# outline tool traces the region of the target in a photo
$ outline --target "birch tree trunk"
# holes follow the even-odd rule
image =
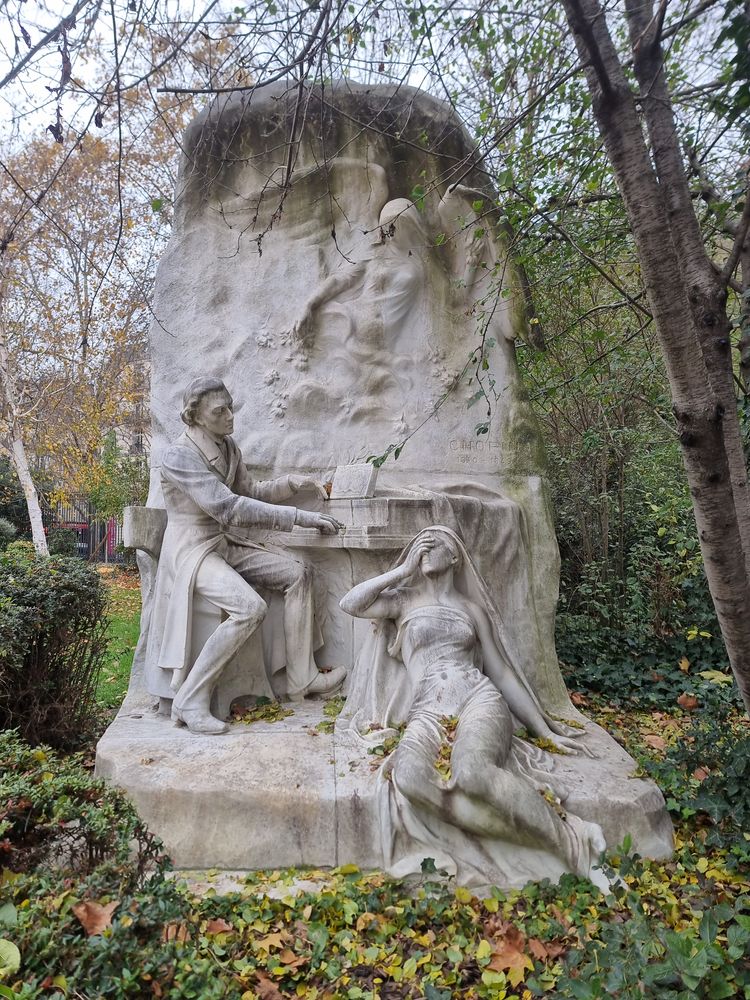
[[[48,556],[49,554],[43,523],[38,494],[31,475],[25,448],[23,441],[19,433],[15,433],[12,439],[12,459],[13,465],[24,493],[31,525],[33,543],[36,550],[40,555]]]
[[[41,555],[48,556],[49,554],[38,495],[31,473],[19,419],[15,383],[11,372],[10,357],[4,330],[0,326],[0,383],[2,387],[2,408],[5,417],[7,444],[4,450],[8,453],[19,480],[24,494],[31,526],[33,543],[37,552]]]
[[[703,246],[689,195],[662,66],[659,36],[665,3],[654,20],[650,3],[626,3],[637,76],[645,94],[637,95],[631,90],[607,25],[606,16],[597,0],[563,0],[567,20],[582,60],[597,122],[626,208],[668,376],[683,459],[691,494],[707,579],[731,665],[746,708],[750,714],[750,588],[747,561],[750,550],[750,516],[747,509],[747,477],[735,444],[740,440],[735,394],[726,392],[731,373],[725,288],[712,279],[713,267]],[[644,109],[653,155],[652,159],[636,107],[638,100]]]

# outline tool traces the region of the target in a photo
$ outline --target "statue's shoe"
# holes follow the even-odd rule
[[[207,712],[196,709],[179,710],[173,706],[172,711],[172,719],[178,723],[186,726],[191,732],[202,735],[215,735],[226,734],[229,730],[229,726]]]
[[[295,702],[302,701],[304,697],[311,696],[332,694],[340,688],[347,675],[347,667],[339,666],[325,672],[319,671],[315,678],[303,691],[288,695],[289,700]]]

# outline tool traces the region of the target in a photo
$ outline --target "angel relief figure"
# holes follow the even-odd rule
[[[385,869],[397,876],[419,872],[422,859],[429,856],[467,885],[520,886],[530,879],[558,879],[563,872],[574,872],[608,889],[608,879],[595,866],[606,842],[599,826],[564,811],[560,803],[566,792],[552,774],[554,756],[513,735],[519,725],[560,753],[586,753],[580,731],[548,717],[522,674],[513,666],[504,648],[499,612],[459,536],[447,527],[433,526],[416,535],[390,571],[354,587],[341,601],[342,609],[353,616],[374,619],[378,624],[360,652],[339,726],[350,729],[362,739],[401,739],[381,768],[383,804],[380,814]]]
[[[381,210],[374,239],[365,258],[354,263],[345,271],[331,275],[308,300],[294,329],[303,342],[311,338],[317,312],[328,304],[353,298],[361,312],[351,314],[352,334],[356,331],[359,340],[377,348],[392,348],[398,341],[412,310],[418,305],[424,283],[424,266],[421,256],[427,242],[427,235],[415,204],[407,199],[399,198],[387,202]]]
[[[444,228],[445,244],[451,259],[449,268],[453,276],[454,294],[477,319],[479,330],[492,335],[498,343],[511,342],[518,336],[538,351],[544,349],[544,339],[537,320],[527,321],[525,305],[528,305],[528,282],[508,253],[503,251],[503,235],[491,197],[486,193],[459,183],[446,188],[438,205],[438,215]]]
[[[413,324],[419,320],[425,294],[426,272],[423,254],[429,238],[414,202],[401,198],[386,202],[380,213],[377,228],[362,257],[328,277],[307,301],[292,329],[292,338],[304,353],[317,352],[325,361],[325,367],[332,379],[329,403],[334,408],[342,407],[349,421],[369,419],[378,414],[391,414],[412,389],[413,381],[410,372],[415,360],[409,352]],[[290,409],[310,392],[322,391],[311,381],[304,381],[291,394]]]

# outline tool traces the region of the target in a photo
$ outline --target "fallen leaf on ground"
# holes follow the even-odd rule
[[[283,996],[279,991],[275,984],[266,976],[260,972],[256,972],[257,980],[255,988],[257,997],[261,1000],[283,1000]]]
[[[206,925],[206,934],[217,934],[232,931],[233,929],[233,925],[222,918],[216,918],[208,921]]]
[[[524,978],[525,971],[533,971],[533,963],[526,951],[527,942],[524,934],[514,924],[501,920],[495,920],[491,922],[493,931],[492,952],[488,968],[496,972],[507,972],[509,980],[513,986],[517,986]]]
[[[567,949],[566,945],[556,941],[551,941],[543,942],[537,938],[529,938],[527,947],[532,956],[540,961],[544,961],[557,958],[564,953]]]
[[[111,926],[113,912],[119,905],[119,899],[106,904],[102,904],[89,900],[85,900],[72,907],[72,911],[83,927],[88,936],[101,934],[105,929]]]
[[[296,969],[308,961],[307,957],[303,956],[298,956],[288,948],[282,951],[279,956],[279,961],[285,966]]]
[[[186,942],[189,938],[188,926],[184,923],[176,923],[172,922],[165,925],[162,934],[163,941],[174,941],[180,943]]]
[[[524,979],[526,971],[533,971],[533,963],[530,957],[526,954],[517,950],[514,946],[504,943],[499,950],[494,951],[488,966],[493,971],[506,973],[511,984],[515,987]]]
[[[666,740],[656,734],[646,734],[644,737],[644,742],[651,747],[655,749],[664,750],[667,745]]]
[[[556,904],[552,904],[549,908],[549,911],[558,923],[559,923],[568,930],[573,926],[567,916]]]
[[[283,948],[287,941],[287,935],[282,933],[272,933],[260,938],[259,938],[256,944],[258,948],[268,951],[272,949],[279,949]]]
[[[691,711],[698,707],[699,703],[698,699],[693,694],[683,693],[677,699],[677,704],[687,711]]]

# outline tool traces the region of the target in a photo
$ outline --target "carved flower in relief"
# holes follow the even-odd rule
[[[286,356],[286,361],[292,365],[297,371],[303,372],[308,369],[308,359],[303,353],[295,352]]]
[[[272,403],[270,410],[272,416],[277,419],[284,419],[287,407],[287,403],[285,397],[280,396]]]

